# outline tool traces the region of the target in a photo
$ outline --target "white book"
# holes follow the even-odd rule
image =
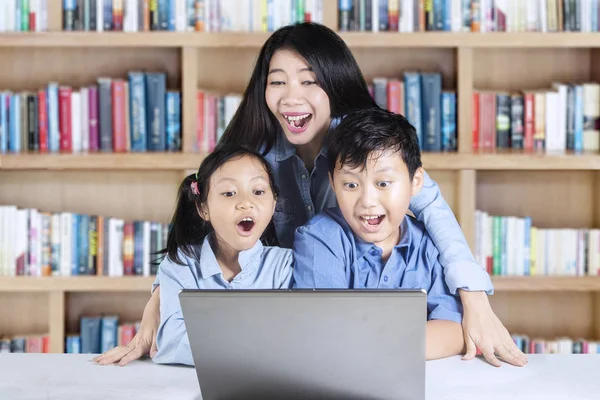
[[[16,259],[22,258],[21,262],[23,263],[23,271],[27,270],[28,258],[28,234],[27,230],[29,213],[26,209],[16,209],[17,217],[16,225],[17,229],[13,232],[16,238],[15,242],[16,254]],[[12,270],[11,273],[13,274],[12,276],[16,275],[16,271]]]
[[[186,0],[175,0],[176,15],[175,26],[177,32],[185,32],[187,27],[187,7]]]
[[[6,0],[6,18],[5,23],[7,32],[13,32],[21,29],[19,25],[17,28],[16,22],[16,0]]]
[[[558,134],[556,138],[556,142],[554,146],[556,152],[563,153],[566,151],[567,132],[567,107],[568,85],[558,82],[556,82],[551,86],[558,91]]]
[[[400,32],[414,32],[414,5],[412,1],[403,1],[400,5],[400,18],[398,27]],[[460,5],[461,0],[452,0],[452,29],[455,30],[456,10],[456,5],[458,4],[459,13],[458,18],[459,23],[460,21]]]
[[[547,10],[547,0],[538,0],[538,7],[537,11],[538,11],[537,17],[538,21],[538,27],[540,32],[546,32],[548,31]]]
[[[539,7],[538,0],[530,0],[525,2],[526,8],[526,31],[533,32],[538,31],[540,26],[539,22],[538,9]]]
[[[148,221],[144,221],[143,224],[143,276],[150,276],[151,250],[151,223]]]
[[[73,214],[68,212],[64,212],[60,214],[60,276],[71,276],[72,241],[72,224]]]
[[[8,12],[7,9],[8,5],[7,4],[7,0],[0,0],[0,32],[4,32],[7,31],[7,22],[6,17]],[[0,274],[1,274],[2,269],[0,269]],[[1,268],[2,263],[1,265],[0,263],[0,268]]]
[[[111,218],[109,221],[109,239],[110,243],[109,252],[109,275],[115,277],[120,277],[124,275],[123,256],[123,241],[124,233],[123,235],[124,220],[116,218]]]
[[[74,89],[71,94],[71,121],[72,143],[72,149],[73,153],[80,153],[82,150],[82,132],[81,109],[81,95],[79,91]]]
[[[100,32],[104,30],[104,1],[96,0],[96,29],[99,33]]]
[[[80,122],[81,129],[81,152],[88,152],[89,150],[89,94],[89,90],[87,87],[83,87],[80,92],[81,94],[81,102],[80,107],[81,115],[80,113],[81,123]]]
[[[373,0],[372,3],[372,9],[371,13],[372,19],[372,31],[375,32],[379,32],[379,0]]]
[[[559,101],[559,95],[557,91],[549,91],[545,93],[545,110],[546,148],[546,153],[555,153],[560,152],[560,136],[559,127],[560,121],[559,116],[560,112]],[[565,142],[566,140],[566,133],[565,135]]]
[[[252,0],[252,17],[251,32],[263,32],[263,14],[266,13],[266,9],[263,11],[263,0]],[[306,7],[308,7],[312,0],[307,0]]]

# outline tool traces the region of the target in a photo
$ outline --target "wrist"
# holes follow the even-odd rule
[[[487,295],[485,291],[468,291],[461,289],[458,290],[463,305],[467,304],[469,305],[484,304],[488,304],[489,300]]]

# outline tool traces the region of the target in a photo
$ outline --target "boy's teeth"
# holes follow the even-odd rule
[[[382,216],[380,215],[375,215],[373,216],[362,216],[363,219],[367,220],[379,218]]]

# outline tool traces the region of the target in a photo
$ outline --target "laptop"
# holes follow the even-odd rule
[[[179,297],[203,400],[258,399],[400,399],[421,400],[425,398],[425,344],[427,308],[425,290],[402,289],[392,290],[181,290]]]

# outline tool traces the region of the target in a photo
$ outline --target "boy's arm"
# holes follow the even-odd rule
[[[193,366],[194,364],[188,337],[178,296],[181,289],[193,287],[197,286],[191,273],[188,266],[179,265],[165,258],[161,264],[160,287],[160,323],[157,334],[157,345],[158,351],[153,358],[153,362],[161,364],[184,364]],[[190,274],[186,278],[186,272]]]
[[[475,260],[468,245],[461,229],[452,211],[444,199],[436,182],[431,179],[425,171],[423,186],[419,193],[412,197],[409,208],[418,220],[424,223],[426,229],[440,253],[440,261],[444,269],[446,282],[452,294],[457,294],[458,289],[470,291],[484,291],[488,294],[493,294],[493,285],[488,274]]]
[[[461,325],[462,319],[462,307],[459,297],[451,295],[444,278],[444,271],[438,259],[438,252],[432,242],[428,240],[428,247],[426,250],[426,258],[431,276],[431,284],[428,291],[427,297],[428,319],[426,330],[426,360],[442,358],[462,353],[464,348],[464,339]]]
[[[464,341],[462,333],[462,328],[460,324],[449,320],[428,320],[426,327],[426,360],[432,360],[451,356],[463,353],[464,349]]]
[[[293,288],[348,288],[349,286],[346,275],[344,262],[338,258],[337,254],[342,255],[342,251],[341,241],[332,235],[324,236],[322,231],[314,226],[301,226],[295,231],[294,250]]]

